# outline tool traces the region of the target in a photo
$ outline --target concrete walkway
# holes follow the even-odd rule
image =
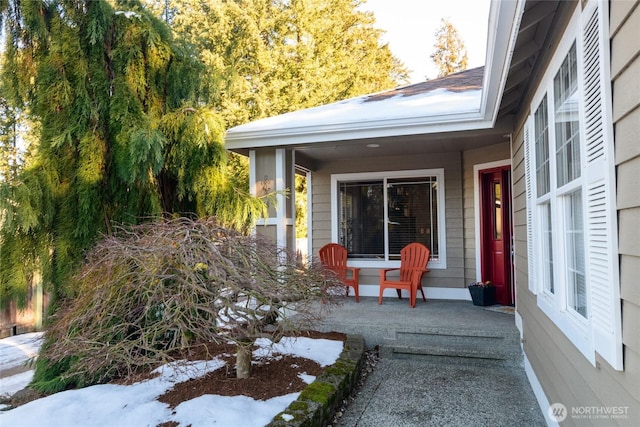
[[[361,302],[357,305],[352,298],[333,310],[319,328],[363,335],[369,349],[378,346],[381,358],[376,368],[370,375],[355,401],[351,403],[336,426],[348,427],[471,426],[542,426],[547,425],[524,372],[518,334],[513,314],[490,311],[466,301],[431,300],[426,302],[418,301],[414,309],[409,308],[407,299],[385,298],[382,305],[377,305],[377,298],[361,296]]]

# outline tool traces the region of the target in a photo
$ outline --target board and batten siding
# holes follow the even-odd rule
[[[313,254],[317,256],[318,250],[325,244],[331,242],[331,174],[444,168],[445,177],[445,203],[447,269],[432,269],[423,277],[423,285],[444,288],[465,288],[463,244],[464,240],[463,226],[462,189],[462,152],[452,153],[444,153],[402,156],[363,158],[356,161],[349,159],[323,164],[318,170],[312,172],[312,200]],[[364,285],[379,285],[379,269],[362,269],[360,273],[360,283]]]
[[[476,218],[479,214],[475,209],[475,185],[478,178],[474,173],[474,166],[499,161],[508,160],[510,156],[510,151],[509,143],[505,142],[482,148],[470,150],[463,152],[463,195],[464,199],[463,203],[464,213],[464,269],[465,284],[476,281],[477,276],[476,265],[476,245],[479,244],[476,240]]]
[[[527,246],[525,162],[524,137],[526,119],[530,111],[522,111],[517,120],[518,125],[512,143],[512,151],[514,214],[514,231],[516,259],[517,309],[522,321],[523,348],[526,356],[549,403],[562,403],[568,408],[626,408],[626,417],[607,419],[605,425],[635,425],[640,417],[640,285],[638,279],[640,271],[640,169],[640,40],[637,33],[640,26],[640,2],[610,1],[611,72],[613,94],[613,116],[615,140],[616,184],[616,203],[618,214],[619,257],[622,316],[624,370],[616,370],[596,353],[596,366],[592,365],[546,315],[537,306],[536,297],[529,289]],[[561,425],[603,425],[603,420],[595,418],[568,418]]]

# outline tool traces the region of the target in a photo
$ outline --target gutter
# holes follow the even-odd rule
[[[449,116],[449,120],[442,120],[427,122],[424,117],[399,120],[393,120],[373,121],[292,128],[286,127],[275,129],[228,133],[225,140],[227,148],[232,150],[275,146],[300,145],[324,142],[340,141],[397,136],[430,134],[492,128],[493,123],[483,118],[477,113]]]

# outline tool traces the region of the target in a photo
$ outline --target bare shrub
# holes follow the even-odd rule
[[[114,235],[99,242],[88,256],[87,262],[72,284],[79,290],[77,297],[59,305],[65,308],[55,315],[39,357],[32,387],[47,394],[71,387],[80,387],[130,375],[174,360],[176,350],[185,350],[207,342],[233,341],[242,355],[258,337],[267,336],[277,342],[285,331],[310,328],[343,290],[343,285],[316,262],[302,265],[271,240],[258,235],[250,236],[222,227],[214,219],[194,220],[181,218],[118,229]]]

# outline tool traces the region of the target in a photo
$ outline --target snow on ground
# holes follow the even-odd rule
[[[6,338],[0,340],[0,371],[20,366],[24,364],[27,360],[36,356],[42,342],[43,332],[26,333]]]
[[[19,372],[9,377],[4,377],[8,369],[22,371],[18,368],[24,367],[26,363],[36,356],[42,341],[43,332],[35,332],[8,337],[0,340],[0,396],[5,395],[10,395],[26,387],[33,377],[33,370],[27,370],[23,372]]]
[[[33,377],[34,372],[33,370],[29,370],[6,378],[0,378],[0,395],[12,395],[18,391],[26,387],[31,381]]]
[[[219,359],[209,361],[194,362],[187,364],[167,364],[158,369],[160,376],[127,386],[110,384],[98,385],[77,390],[70,390],[39,399],[8,411],[0,411],[0,426],[6,426],[75,427],[92,426],[155,426],[162,423],[173,421],[182,426],[192,426],[259,427],[268,424],[274,416],[283,410],[299,396],[298,392],[262,401],[243,396],[228,396],[206,395],[182,403],[172,410],[166,404],[156,401],[158,397],[178,383],[202,376],[225,365]],[[283,338],[278,344],[274,344],[272,350],[277,352],[311,359],[323,366],[331,365],[337,360],[343,348],[342,341],[304,338]],[[29,358],[35,355],[41,342],[41,335],[26,337],[27,334],[0,340],[0,371],[23,364]],[[31,380],[32,370],[21,374],[0,380],[0,394],[13,393],[13,383],[23,384],[18,389],[22,388]],[[268,340],[261,339],[256,343],[260,348],[254,353],[257,357],[267,354],[272,343]],[[310,383],[316,378],[305,374],[303,380]]]

